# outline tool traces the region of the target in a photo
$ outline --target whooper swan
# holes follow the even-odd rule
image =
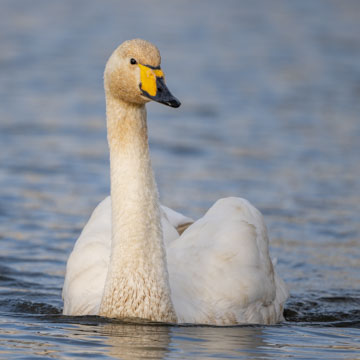
[[[283,320],[283,306],[288,294],[285,284],[277,274],[269,256],[267,230],[260,212],[244,199],[232,197],[218,200],[197,222],[159,205],[158,193],[150,162],[145,104],[151,100],[176,108],[181,103],[168,91],[160,65],[161,58],[158,49],[147,41],[136,39],[125,42],[114,51],[107,63],[104,76],[108,138],[110,157],[111,196],[102,201],[96,208],[75,244],[67,263],[63,294],[65,315],[97,315],[115,318],[137,318],[160,322],[226,325],[244,323],[272,324]]]

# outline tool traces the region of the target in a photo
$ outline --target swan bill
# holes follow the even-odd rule
[[[143,96],[144,96],[152,100],[166,105],[171,107],[178,108],[181,104],[179,100],[171,94],[165,83],[164,75],[160,67],[156,68],[146,65],[139,64],[140,70],[140,76],[141,82],[139,86]]]

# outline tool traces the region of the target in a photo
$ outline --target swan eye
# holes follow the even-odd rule
[[[131,58],[130,61],[131,64],[133,65],[137,64],[137,61],[133,58]]]

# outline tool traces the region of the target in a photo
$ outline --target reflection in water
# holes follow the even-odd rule
[[[221,358],[252,359],[279,359],[290,354],[295,354],[302,358],[351,359],[357,359],[360,349],[360,335],[358,329],[300,326],[293,325],[273,326],[204,327],[196,326],[164,326],[144,324],[136,324],[116,322],[110,323],[103,319],[96,317],[86,317],[72,318],[55,316],[46,320],[34,317],[13,319],[5,323],[0,323],[0,357],[11,358],[17,354],[17,358],[40,357],[49,357],[70,359],[79,358],[124,359],[198,359]],[[317,357],[309,356],[309,352],[318,353]],[[29,331],[37,332],[32,336],[28,336]],[[327,357],[320,357],[323,353]]]
[[[175,326],[139,324],[106,323],[96,327],[79,325],[82,337],[89,338],[89,331],[101,336],[103,340],[102,344],[107,355],[117,359],[143,359],[147,358],[162,359],[184,354],[189,357],[199,359],[204,359],[214,355],[230,357],[245,356],[254,359],[261,353],[261,359],[268,358],[267,354],[272,352],[272,346],[264,340],[264,327],[248,326],[227,327]],[[77,341],[79,340],[79,331],[68,331],[68,336]]]
[[[105,324],[99,329],[99,333],[103,336],[105,336],[104,341],[105,344],[110,346],[108,349],[108,354],[115,358],[127,360],[133,360],[150,358],[159,359],[163,359],[169,351],[170,337],[170,327],[166,326],[131,324]]]
[[[265,345],[263,334],[263,327],[247,326],[239,327],[192,327],[186,328],[176,327],[172,328],[172,338],[173,346],[187,354],[191,354],[198,359],[207,358],[212,354],[221,357],[238,357],[239,355],[253,359],[256,359],[257,354],[261,353],[261,359],[267,358],[267,354],[261,350]]]

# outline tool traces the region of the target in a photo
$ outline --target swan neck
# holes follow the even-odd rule
[[[148,137],[145,106],[125,103],[109,97],[107,101],[107,117],[108,139],[110,154],[110,168],[112,223],[111,256],[102,302],[100,309],[100,315],[125,318],[130,317],[144,318],[156,321],[177,321],[171,300],[166,259],[161,222],[158,193],[151,166],[148,143]]]
[[[137,151],[139,150],[148,152],[148,138],[146,116],[146,109],[144,105],[133,104],[124,102],[113,98],[111,95],[106,98],[107,128],[108,140],[110,151],[110,156],[115,155],[120,149],[123,153],[127,153],[130,151]]]

